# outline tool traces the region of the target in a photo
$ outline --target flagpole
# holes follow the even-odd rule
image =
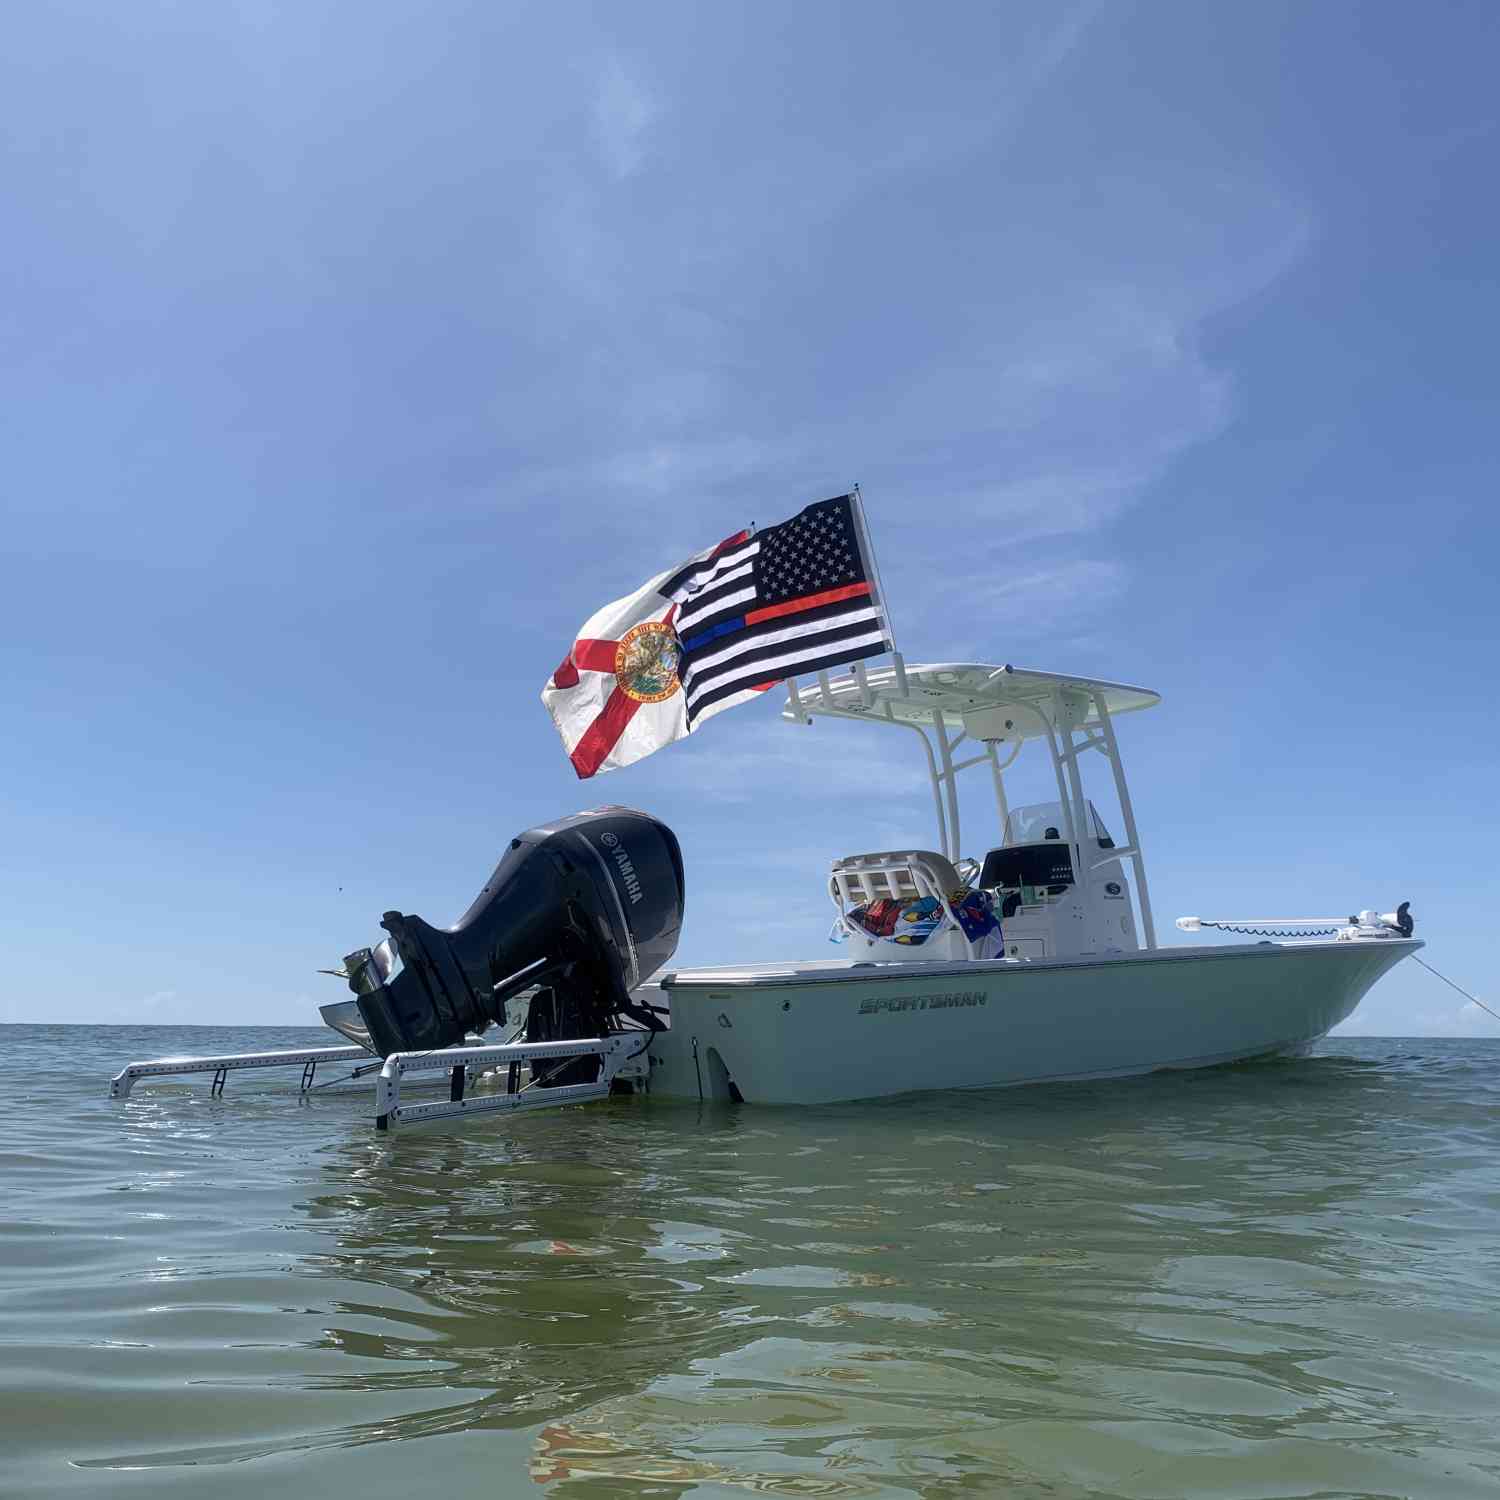
[[[908,694],[904,658],[897,648],[893,626],[891,622],[878,560],[871,538],[865,515],[860,485],[856,482],[852,487],[853,512],[862,547],[874,574],[873,582],[877,605],[891,643],[891,651],[897,686],[902,698]],[[857,666],[856,676],[864,690],[862,675]]]

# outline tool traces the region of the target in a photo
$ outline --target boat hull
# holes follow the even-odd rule
[[[650,1090],[665,1095],[777,1104],[816,1104],[918,1091],[1125,1076],[1167,1068],[1192,1068],[1303,1050],[1349,1016],[1375,981],[1403,957],[1424,945],[1415,940],[1182,948],[1054,961],[800,966],[683,971],[663,979],[672,1021],[651,1047]]]

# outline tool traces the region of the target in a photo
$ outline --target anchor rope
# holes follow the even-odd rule
[[[1485,1003],[1427,963],[1418,956],[1413,954],[1415,962],[1470,1001],[1500,1021],[1500,1014]]]
[[[322,1082],[312,1084],[302,1092],[308,1093],[318,1091],[333,1086],[357,1080],[377,1070],[380,1065],[376,1063],[359,1065],[346,1075],[342,1074]]]

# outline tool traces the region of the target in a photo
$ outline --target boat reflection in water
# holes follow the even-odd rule
[[[386,1372],[347,1377],[376,1389],[441,1387],[454,1400],[339,1433],[341,1443],[537,1425],[633,1393],[681,1361],[714,1357],[737,1338],[735,1310],[745,1301],[730,1283],[705,1283],[691,1268],[732,1262],[737,1230],[659,1217],[675,1194],[672,1169],[691,1141],[702,1162],[734,1158],[743,1123],[735,1111],[656,1105],[645,1136],[623,1102],[473,1133],[424,1132],[402,1138],[397,1152],[354,1138],[343,1143],[326,1170],[332,1190],[302,1205],[314,1228],[332,1242],[319,1259],[347,1288],[334,1310],[351,1318],[327,1329],[329,1344],[356,1358],[383,1362]],[[668,1117],[685,1132],[668,1143],[659,1138]],[[369,1285],[398,1298],[396,1307],[368,1297]]]

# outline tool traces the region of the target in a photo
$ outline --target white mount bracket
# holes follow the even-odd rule
[[[537,1109],[607,1097],[616,1077],[645,1075],[644,1065],[626,1066],[644,1055],[654,1033],[629,1031],[596,1038],[540,1043],[518,1043],[445,1049],[419,1053],[393,1053],[385,1060],[376,1082],[376,1128],[384,1131],[397,1125],[464,1115]],[[522,1063],[532,1064],[532,1080],[514,1091],[465,1095],[465,1081],[468,1068],[493,1068]],[[535,1062],[572,1059],[590,1056],[600,1057],[599,1077],[593,1082],[545,1087],[537,1085]],[[446,1101],[403,1105],[400,1101],[401,1080],[410,1073],[448,1071],[451,1079],[450,1096]]]

